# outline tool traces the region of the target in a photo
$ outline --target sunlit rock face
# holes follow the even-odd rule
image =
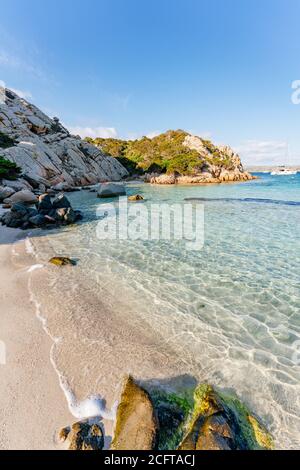
[[[114,158],[107,155],[100,149],[84,141],[80,137],[70,135],[67,129],[62,126],[57,118],[51,119],[35,106],[21,98],[11,91],[0,87],[0,94],[5,98],[0,100],[0,155],[21,167],[24,174],[34,182],[48,186],[52,186],[61,182],[65,182],[72,186],[92,184],[102,181],[118,181],[128,174],[125,168]]]

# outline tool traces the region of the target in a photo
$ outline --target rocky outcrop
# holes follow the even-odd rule
[[[182,145],[192,151],[196,151],[203,162],[201,166],[201,170],[197,171],[194,169],[190,175],[184,175],[177,172],[164,174],[156,173],[147,173],[145,177],[145,181],[154,184],[204,184],[245,181],[256,179],[257,178],[244,170],[241,160],[238,154],[233,151],[229,146],[218,146],[214,145],[210,142],[193,135],[187,134]]]
[[[203,173],[195,176],[180,175],[172,174],[173,175],[165,174],[156,174],[158,173],[147,174],[145,177],[145,181],[152,184],[163,184],[167,185],[172,184],[218,184],[226,182],[235,182],[250,181],[256,179],[256,177],[245,171],[241,172],[237,170],[227,170],[221,172],[218,177],[212,176],[212,174],[208,172]]]
[[[21,167],[23,173],[30,182],[28,190],[35,186],[49,187],[62,183],[66,183],[70,186],[94,184],[100,181],[118,181],[129,174],[117,159],[106,155],[103,151],[75,136],[70,135],[67,129],[60,124],[57,118],[51,119],[36,107],[9,90],[0,89],[5,97],[4,103],[0,102],[0,134],[2,138],[0,142],[0,155]]]
[[[59,433],[59,441],[68,443],[68,450],[72,450],[79,451],[79,450],[92,451],[102,450],[104,446],[104,439],[103,432],[99,424],[95,423],[91,423],[87,420],[75,423],[70,427],[66,427],[62,429]]]
[[[202,384],[195,390],[194,399],[194,408],[190,418],[186,425],[186,433],[179,447],[179,450],[269,450],[273,448],[272,438],[263,426],[237,398],[219,394],[210,385]]]
[[[151,399],[147,392],[135,383],[132,377],[127,377],[125,380],[120,402],[117,411],[115,430],[114,437],[111,446],[111,450],[151,450],[155,448],[158,428],[156,416]]]
[[[11,201],[11,211],[5,213],[1,219],[2,224],[12,228],[20,228],[24,230],[31,228],[42,227],[52,227],[72,224],[82,219],[81,211],[73,210],[69,201],[63,194],[57,196],[52,203],[51,196],[48,194],[43,194],[38,198],[33,194],[25,190],[16,193],[9,199],[4,201]]]

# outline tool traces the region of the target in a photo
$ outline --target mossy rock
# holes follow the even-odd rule
[[[144,200],[143,196],[142,196],[138,194],[137,195],[133,195],[128,197],[128,201],[133,202],[138,201],[142,201]]]
[[[179,447],[179,450],[270,450],[274,448],[273,439],[264,426],[260,423],[258,419],[251,414],[247,407],[239,401],[237,397],[222,393],[218,393],[209,385],[203,384],[196,388],[194,395],[194,407],[185,427],[185,435]]]
[[[76,265],[76,261],[67,257],[52,257],[48,262],[56,266],[74,266]]]
[[[193,409],[193,394],[188,390],[184,393],[181,394],[172,392],[171,393],[159,388],[151,391],[150,393],[152,401],[153,401],[159,424],[158,443],[158,450],[173,450],[177,448],[184,435],[186,421]]]

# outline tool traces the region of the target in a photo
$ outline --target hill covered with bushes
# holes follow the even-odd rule
[[[232,180],[241,179],[249,179],[243,169],[240,158],[230,147],[214,145],[211,141],[190,134],[182,130],[170,130],[152,138],[144,137],[138,140],[124,140],[109,138],[98,138],[94,139],[88,138],[86,140],[100,148],[107,154],[116,158],[124,165],[131,174],[142,174],[146,173],[149,175],[167,175],[184,176],[192,178],[204,179],[219,178],[226,175],[232,175]],[[242,173],[245,177],[240,176]]]

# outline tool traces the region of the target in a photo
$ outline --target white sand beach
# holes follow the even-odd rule
[[[1,289],[0,340],[6,344],[6,365],[0,365],[0,449],[56,449],[56,434],[60,427],[67,425],[74,420],[68,410],[64,396],[59,384],[57,376],[50,362],[49,357],[51,342],[44,332],[41,323],[36,319],[34,306],[30,301],[27,287],[28,277],[26,266],[22,265],[22,249],[23,241],[16,249],[20,255],[12,257],[13,242],[17,241],[23,234],[17,230],[0,227],[0,253],[1,273],[0,277]],[[20,258],[19,266],[14,262],[15,258]]]

